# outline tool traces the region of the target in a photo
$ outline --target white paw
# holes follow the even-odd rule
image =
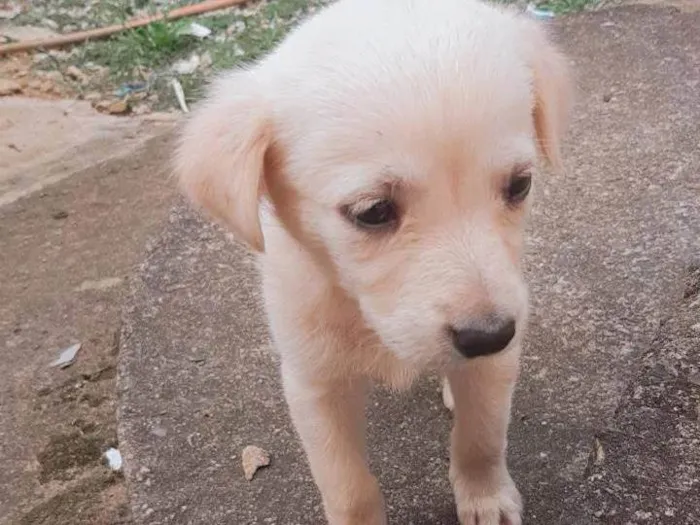
[[[472,482],[467,482],[457,477],[452,476],[459,520],[461,525],[522,525],[521,515],[522,507],[521,497],[510,476],[505,472],[500,483],[495,484],[498,488],[492,494]]]
[[[445,378],[443,378],[442,389],[442,398],[444,406],[449,410],[452,411],[454,410],[454,399],[448,380]]]

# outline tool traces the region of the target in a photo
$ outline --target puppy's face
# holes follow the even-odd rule
[[[263,250],[264,240],[257,217],[259,198],[267,196],[281,222],[358,304],[364,319],[399,358],[419,366],[440,363],[459,355],[472,357],[504,350],[524,324],[528,298],[519,268],[524,226],[539,152],[558,163],[558,135],[567,110],[565,66],[543,38],[536,58],[506,39],[482,50],[450,46],[439,60],[433,53],[442,51],[414,43],[413,53],[386,57],[383,52],[344,63],[341,55],[334,64],[309,58],[302,69],[314,81],[303,81],[282,65],[304,50],[298,34],[294,42],[257,71],[239,73],[225,81],[188,127],[182,143],[179,168],[188,193],[257,249]],[[283,94],[269,88],[276,82],[286,86]],[[228,114],[244,123],[234,124],[224,117]],[[221,162],[231,167],[222,174]]]
[[[422,106],[415,105],[416,94],[409,92],[385,96],[376,90],[369,94],[347,92],[340,95],[346,102],[323,112],[311,101],[309,110],[314,116],[303,119],[303,129],[297,129],[290,114],[291,129],[280,135],[279,149],[288,152],[282,168],[269,183],[273,201],[303,244],[317,248],[331,266],[340,285],[357,300],[365,319],[399,357],[414,362],[442,360],[454,353],[454,332],[470,328],[488,330],[511,319],[521,326],[526,310],[526,293],[519,269],[523,230],[537,155],[527,79],[522,78],[523,89],[495,89],[490,85],[484,85],[493,103],[482,107],[475,106],[458,85],[431,89]],[[293,136],[304,136],[303,141],[293,142]],[[354,116],[355,111],[365,116],[359,119]]]

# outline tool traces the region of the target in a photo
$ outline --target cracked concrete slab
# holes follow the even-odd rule
[[[601,521],[613,523],[647,523],[675,525],[700,523],[700,351],[700,264],[690,264],[683,300],[674,312],[664,321],[650,348],[641,358],[641,368],[624,393],[611,423],[596,436],[595,447],[587,470],[586,503]]]
[[[580,94],[568,146],[568,175],[539,180],[527,261],[534,307],[521,382],[516,394],[510,449],[512,470],[527,503],[525,524],[547,525],[655,523],[656,502],[645,498],[657,493],[653,487],[627,490],[640,496],[636,505],[603,495],[606,483],[645,483],[642,476],[612,466],[597,486],[588,478],[596,472],[597,445],[612,452],[628,428],[620,420],[631,387],[645,375],[645,355],[657,348],[659,327],[682,299],[687,266],[700,252],[700,106],[697,99],[700,80],[700,13],[667,8],[633,6],[556,20],[556,30],[577,71]],[[217,228],[206,224],[180,205],[172,212],[170,223],[149,254],[134,285],[125,318],[120,369],[120,439],[136,522],[151,525],[171,523],[309,524],[321,522],[320,502],[286,412],[260,305],[254,261]],[[441,405],[437,378],[428,377],[402,397],[380,389],[374,393],[369,411],[371,460],[386,495],[390,522],[416,525],[457,524],[447,478],[447,436],[450,418]],[[247,482],[240,467],[241,450],[252,443],[272,452],[272,465]],[[638,442],[656,455],[656,435]],[[687,448],[678,447],[679,461],[692,461]],[[675,411],[661,411],[674,424]]]

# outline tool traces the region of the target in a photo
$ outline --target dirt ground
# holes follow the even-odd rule
[[[27,146],[18,139],[16,129],[25,125],[31,111],[23,111],[22,122],[13,121],[3,105],[0,157],[0,291],[0,453],[0,525],[105,525],[131,522],[123,476],[107,468],[102,457],[106,448],[116,446],[116,412],[115,391],[120,309],[131,271],[139,262],[149,237],[161,228],[175,192],[168,175],[169,133],[145,123],[118,123],[108,132],[101,128],[113,122],[86,124],[85,119],[64,115],[62,105],[46,111],[49,120],[33,122],[35,135]],[[73,365],[64,369],[49,366],[62,349],[74,343],[83,344]],[[83,126],[82,139],[69,140],[61,154],[61,136],[71,138],[70,130]],[[30,150],[43,142],[47,162],[44,166]],[[65,165],[58,179],[46,166]],[[55,119],[61,117],[64,130],[57,129]],[[58,159],[51,158],[51,144],[57,152]],[[16,154],[13,161],[5,152]],[[29,107],[40,103],[28,100]]]
[[[102,461],[105,449],[116,445],[116,368],[120,312],[131,272],[142,259],[148,238],[159,231],[175,192],[166,172],[170,153],[167,137],[150,139],[168,127],[173,114],[151,114],[151,110],[178,108],[169,81],[178,77],[190,102],[196,98],[199,86],[216,70],[263,53],[305,11],[321,0],[282,0],[255,3],[197,19],[214,31],[209,39],[199,39],[179,33],[189,21],[160,24],[75,48],[0,57],[0,488],[0,525],[102,525],[131,522],[123,475],[111,472]],[[0,44],[20,29],[56,33],[76,30],[75,23],[91,27],[120,22],[133,6],[131,0],[75,2],[71,0],[40,0],[27,4],[18,0],[0,0],[0,11],[21,7],[19,16],[0,16]],[[74,365],[65,369],[48,367],[61,350],[75,343],[83,344]],[[173,65],[194,55],[201,58],[200,66],[188,73],[173,73]],[[124,96],[114,93],[125,82],[146,84],[146,91]],[[189,3],[183,0],[158,1],[159,8]],[[137,118],[100,115],[104,113],[143,115]],[[111,111],[114,102],[122,102],[123,109]],[[139,2],[145,8],[154,3]]]

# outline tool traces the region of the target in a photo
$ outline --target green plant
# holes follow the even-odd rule
[[[582,10],[588,7],[599,3],[599,0],[546,0],[538,3],[538,7],[550,10],[557,14],[563,14],[581,11]]]
[[[129,30],[103,42],[94,42],[85,50],[84,60],[90,60],[108,67],[117,78],[131,77],[134,70],[139,68],[150,70],[161,68],[196,47],[196,39],[182,32],[189,22],[181,20],[172,22],[155,22],[143,27]]]

